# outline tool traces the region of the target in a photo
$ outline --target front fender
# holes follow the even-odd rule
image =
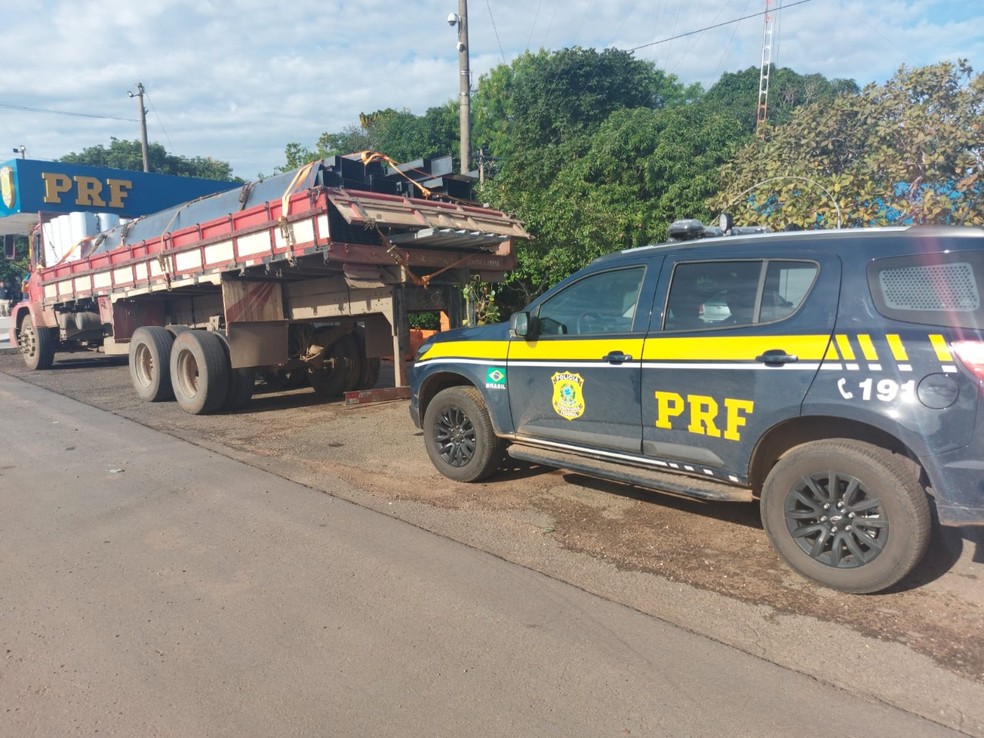
[[[13,318],[9,331],[9,336],[11,347],[18,348],[19,344],[17,339],[24,319],[30,315],[35,326],[39,327],[56,328],[57,324],[54,311],[50,309],[45,310],[41,304],[33,301],[20,302],[12,308],[11,313]]]
[[[513,432],[508,396],[505,383],[495,373],[496,369],[504,373],[504,366],[495,366],[483,364],[429,365],[425,362],[414,366],[412,374],[410,411],[411,417],[416,427],[420,429],[429,403],[438,392],[452,386],[472,386],[479,390],[487,407],[493,427],[497,435],[506,435]]]

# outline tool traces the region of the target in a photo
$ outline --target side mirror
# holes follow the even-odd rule
[[[14,260],[16,257],[16,236],[12,235],[4,235],[3,240],[3,255],[6,260]]]
[[[519,338],[525,338],[529,335],[530,329],[530,314],[527,312],[517,312],[510,315],[509,329],[512,336]]]

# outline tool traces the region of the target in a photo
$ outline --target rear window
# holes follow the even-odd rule
[[[984,326],[984,314],[981,297],[984,292],[984,254],[977,252],[937,252],[873,261],[868,268],[868,281],[877,310],[883,315],[894,320],[923,324],[978,329]]]
[[[681,262],[674,267],[665,314],[664,330],[691,330],[760,324],[783,320],[797,311],[805,300],[818,274],[819,266],[816,262],[784,260],[736,260],[724,261]]]

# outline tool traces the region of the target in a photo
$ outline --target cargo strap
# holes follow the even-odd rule
[[[433,195],[432,191],[405,174],[400,168],[399,163],[387,156],[381,153],[372,151],[363,151],[359,153],[362,163],[366,166],[377,161],[381,161],[390,165],[396,173],[403,177],[421,192],[425,198],[429,198]]]
[[[279,227],[286,246],[286,252],[288,263],[292,266],[296,266],[296,258],[293,251],[295,243],[295,238],[292,225],[287,219],[290,207],[290,197],[298,188],[301,182],[305,180],[310,173],[316,162],[310,162],[298,170],[283,194],[281,200],[281,215],[278,221]]]
[[[93,241],[93,236],[86,236],[76,243],[69,249],[65,253],[53,266],[58,267],[67,260],[82,244]]]

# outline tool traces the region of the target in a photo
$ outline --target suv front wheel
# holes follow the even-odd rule
[[[763,525],[770,540],[786,563],[798,572],[826,586],[850,593],[874,593],[894,585],[911,571],[924,555],[932,529],[926,493],[919,481],[919,467],[907,458],[873,445],[844,439],[808,442],[793,449],[780,458],[768,476],[762,489],[761,510]]]
[[[424,417],[423,428],[426,450],[436,468],[444,475],[457,481],[468,482],[478,481],[491,475],[498,467],[504,455],[505,443],[495,435],[488,411],[479,391],[472,386],[455,386],[440,391],[428,404]]]

